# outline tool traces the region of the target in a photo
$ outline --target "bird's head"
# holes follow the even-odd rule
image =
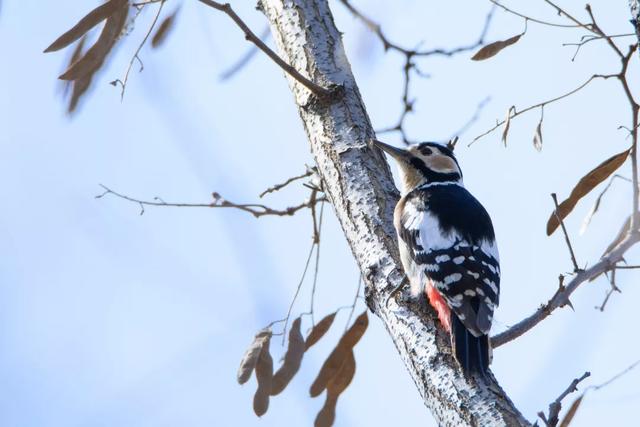
[[[397,161],[402,181],[402,192],[404,195],[422,184],[441,182],[453,182],[462,184],[462,173],[457,161],[451,149],[442,144],[434,142],[425,142],[409,146],[405,149],[397,148],[374,139],[373,144],[387,153]]]

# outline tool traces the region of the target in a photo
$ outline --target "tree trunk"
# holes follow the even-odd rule
[[[629,4],[631,15],[631,22],[634,27],[639,43],[640,41],[640,0],[629,0]],[[638,48],[640,54],[640,47],[639,49]]]
[[[519,412],[494,379],[484,382],[465,378],[453,359],[447,335],[436,327],[436,316],[423,302],[413,301],[399,303],[392,299],[386,308],[384,303],[391,290],[401,282],[403,277],[391,215],[399,197],[383,153],[367,146],[374,133],[344,51],[340,33],[336,28],[326,0],[259,0],[259,6],[267,17],[281,57],[304,75],[323,87],[340,89],[332,100],[321,100],[297,81],[287,76],[327,193],[366,283],[365,293],[368,306],[383,322],[392,338],[424,401],[441,426],[526,426],[531,425]]]

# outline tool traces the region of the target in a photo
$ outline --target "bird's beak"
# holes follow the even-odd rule
[[[385,152],[397,160],[407,160],[408,153],[406,150],[394,147],[377,140],[373,140],[373,145],[377,147]]]

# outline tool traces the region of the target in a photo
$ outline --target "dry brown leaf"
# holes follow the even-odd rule
[[[267,412],[269,405],[269,397],[272,384],[273,370],[273,361],[269,351],[269,347],[270,341],[266,341],[262,347],[255,369],[256,378],[258,383],[258,387],[254,396],[253,407],[255,414],[259,417],[263,415]]]
[[[507,142],[507,138],[510,127],[510,122],[512,115],[512,113],[515,113],[515,106],[511,106],[508,111],[505,119],[505,123],[503,132],[502,137],[502,141],[506,148]]]
[[[523,34],[519,34],[510,38],[506,40],[493,42],[481,48],[471,59],[476,61],[485,60],[492,57],[498,53],[505,48],[516,43],[520,39]]]
[[[255,368],[263,347],[271,338],[272,332],[270,328],[264,328],[255,335],[254,339],[245,353],[238,369],[237,380],[239,384],[243,384],[248,381]]]
[[[547,235],[551,235],[556,230],[559,225],[559,219],[563,219],[567,217],[581,198],[582,198],[613,173],[624,163],[631,149],[628,149],[611,157],[603,162],[584,176],[580,180],[571,192],[570,196],[559,205],[557,211],[553,211],[547,223]]]
[[[335,312],[326,316],[318,323],[313,327],[306,340],[305,345],[305,351],[307,350],[319,341],[326,333],[332,324],[336,316],[336,312]]]
[[[67,109],[68,114],[74,113],[82,96],[84,95],[90,86],[93,78],[93,73],[68,83],[72,85],[72,90]]]
[[[315,397],[322,393],[326,388],[328,383],[333,379],[345,360],[349,353],[361,338],[368,326],[368,320],[366,309],[356,320],[346,333],[341,338],[337,345],[323,364],[320,371],[317,376],[310,389],[310,393],[311,397]]]
[[[562,420],[559,425],[561,427],[568,427],[573,419],[584,397],[584,393],[574,401],[570,407],[566,414]]]
[[[602,256],[603,257],[607,255],[611,252],[618,246],[627,235],[630,229],[632,216],[629,216],[626,220],[619,232],[615,238],[606,249]]]
[[[316,417],[314,427],[329,427],[333,425],[335,418],[335,412],[337,401],[340,395],[350,384],[355,374],[356,364],[353,351],[350,351],[343,363],[340,369],[332,380],[328,383],[326,399],[324,405]]]
[[[541,119],[536,128],[536,130],[534,134],[533,141],[534,148],[539,152],[542,150],[543,143],[542,134],[542,119]]]
[[[298,371],[300,367],[305,351],[305,340],[300,330],[301,326],[301,318],[297,318],[292,324],[289,334],[289,344],[285,355],[283,364],[273,376],[270,395],[274,396],[282,392],[286,387]]]
[[[178,10],[176,10],[170,15],[162,21],[154,35],[152,39],[151,44],[152,48],[157,48],[165,41],[167,36],[173,27]]]
[[[110,0],[94,9],[84,17],[72,28],[63,34],[44,50],[44,53],[56,51],[66,47],[77,40],[84,35],[91,29],[99,23],[113,15],[128,3],[127,0]]]
[[[106,57],[111,50],[118,38],[125,24],[128,13],[128,5],[123,6],[107,19],[104,27],[96,43],[79,59],[72,64],[59,78],[62,80],[75,80],[93,73],[101,67]]]

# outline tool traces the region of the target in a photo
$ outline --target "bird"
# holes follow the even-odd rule
[[[464,186],[462,172],[451,147],[435,142],[423,142],[401,149],[373,139],[373,145],[384,151],[396,161],[399,167],[401,197],[394,210],[394,226],[397,232],[400,258],[414,298],[424,297],[435,310],[442,326],[450,335],[452,353],[465,374],[486,377],[492,357],[489,335],[494,313],[499,303],[500,277],[499,255],[492,221],[486,209]]]

